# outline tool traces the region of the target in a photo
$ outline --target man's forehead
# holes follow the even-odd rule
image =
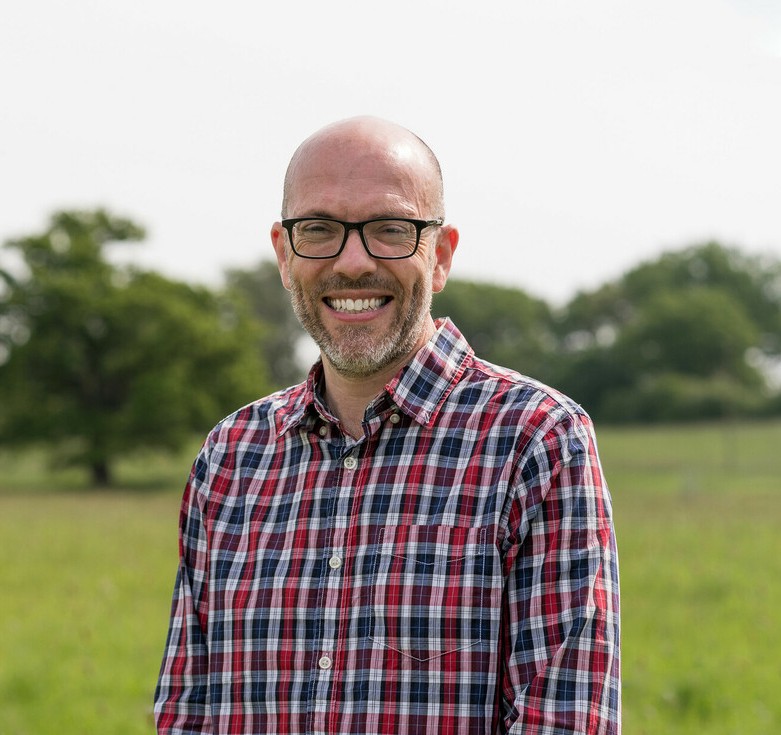
[[[442,206],[436,203],[441,197],[441,175],[434,155],[423,141],[410,131],[394,123],[375,118],[354,118],[329,125],[315,133],[302,143],[293,155],[286,175],[283,211],[291,204],[291,197],[313,192],[318,186],[360,189],[362,181],[369,188],[377,189],[372,185],[387,186],[388,193],[395,191],[400,196],[410,196],[416,203],[430,202],[440,215]]]
[[[342,186],[354,188],[381,186],[389,191],[404,191],[410,194],[412,190],[428,189],[432,183],[432,175],[424,160],[416,152],[413,145],[400,141],[387,145],[352,139],[341,139],[330,141],[322,140],[307,150],[303,150],[292,169],[290,178],[291,194],[323,186]]]

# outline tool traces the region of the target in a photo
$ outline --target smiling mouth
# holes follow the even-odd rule
[[[379,298],[354,299],[348,298],[325,298],[324,301],[329,307],[338,312],[347,313],[363,313],[379,309],[390,301],[390,297],[383,297]]]

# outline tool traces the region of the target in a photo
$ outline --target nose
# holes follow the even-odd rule
[[[376,260],[370,256],[363,243],[357,229],[352,229],[348,233],[344,247],[335,260],[333,266],[333,270],[354,280],[376,271]]]

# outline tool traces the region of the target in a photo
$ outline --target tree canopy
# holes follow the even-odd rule
[[[196,430],[208,429],[217,417],[268,390],[270,378],[257,346],[263,326],[236,302],[205,289],[169,280],[158,274],[112,265],[107,256],[108,248],[145,237],[143,229],[131,221],[101,210],[54,213],[45,232],[5,243],[20,253],[26,270],[14,277],[5,269],[0,297],[0,343],[3,347],[0,369],[0,393],[3,409],[0,419],[0,437],[5,445],[46,441],[55,445],[69,461],[88,465],[96,484],[110,483],[112,462],[119,456],[142,447],[176,448]]]
[[[562,357],[552,379],[596,415],[612,421],[680,420],[756,414],[774,410],[778,400],[773,393],[773,372],[781,360],[781,264],[711,242],[661,256],[639,266],[593,292],[578,294],[558,317],[557,325]]]

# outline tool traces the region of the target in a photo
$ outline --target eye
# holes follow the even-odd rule
[[[342,227],[339,223],[327,220],[305,220],[297,224],[297,230],[300,236],[309,239],[327,239],[341,236],[342,231]]]
[[[397,222],[391,221],[380,223],[378,225],[378,230],[383,232],[390,233],[396,233],[404,231],[404,227]]]
[[[406,240],[415,236],[415,227],[410,223],[403,220],[382,220],[373,222],[368,226],[370,237],[376,238],[388,241],[401,241]]]

